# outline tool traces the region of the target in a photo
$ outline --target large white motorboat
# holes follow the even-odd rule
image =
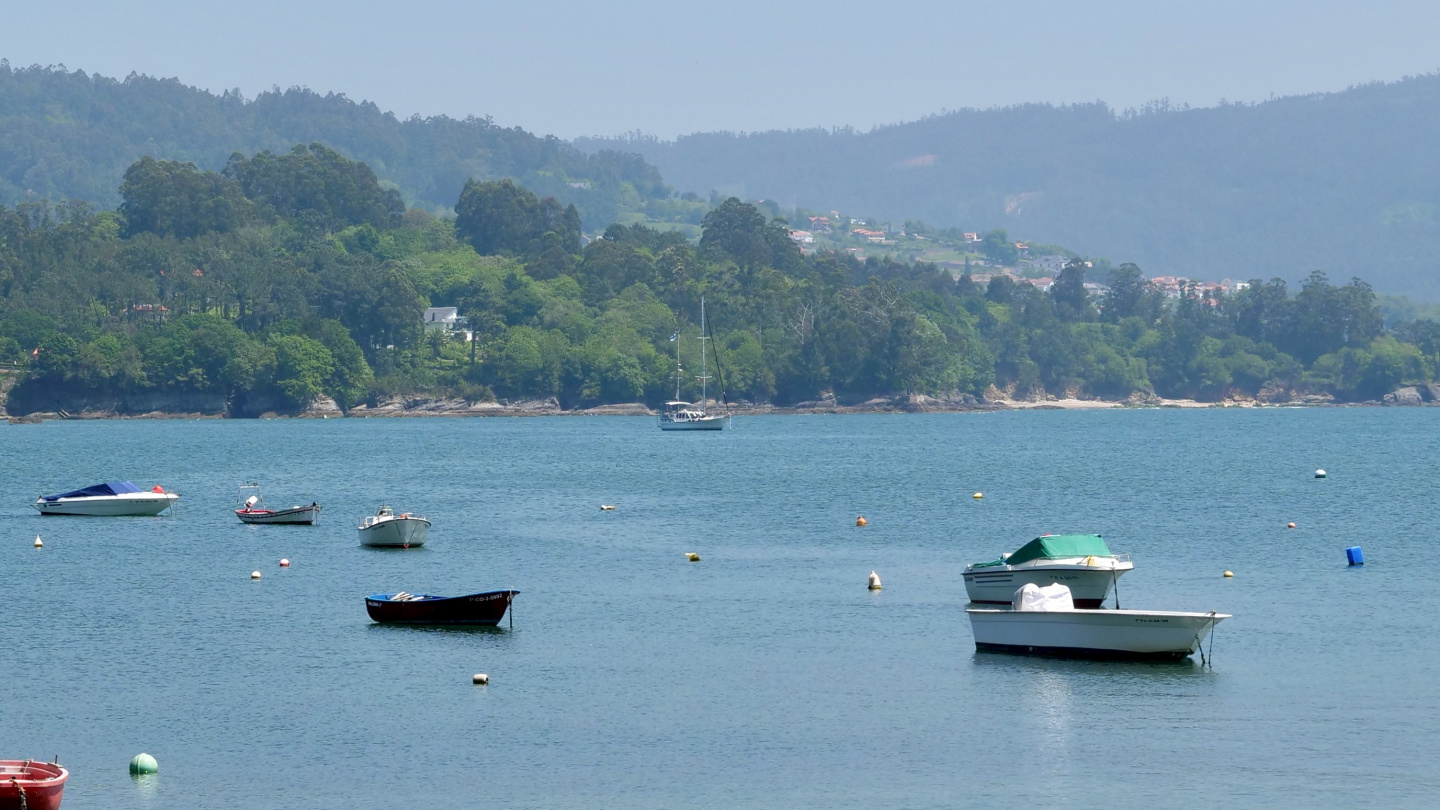
[[[296,505],[288,508],[270,509],[266,507],[258,484],[249,483],[240,486],[239,493],[240,507],[234,511],[238,519],[247,524],[312,525],[316,525],[321,511],[321,506],[316,502],[306,505]]]
[[[364,517],[358,527],[360,545],[370,547],[407,548],[423,546],[426,541],[431,523],[425,517],[407,513],[397,514],[388,506],[382,506],[376,514]]]
[[[158,484],[147,492],[128,481],[112,481],[54,495],[41,495],[33,505],[42,515],[89,516],[155,516],[169,508],[180,498],[179,494],[167,492]]]
[[[1214,612],[1193,612],[1084,609],[1074,608],[1068,589],[1058,584],[1043,588],[1030,584],[1017,591],[1011,608],[967,608],[977,651],[1068,657],[1131,659],[1180,660],[1194,653],[1214,626],[1231,615]]]
[[[1046,535],[1033,539],[1014,552],[994,561],[969,565],[962,574],[970,601],[979,604],[1009,604],[1017,589],[1026,584],[1047,585],[1054,583],[1064,584],[1070,589],[1076,606],[1083,608],[1099,608],[1121,575],[1134,568],[1127,554],[1113,554],[1099,534],[1070,534],[1066,535]]]
[[[708,381],[706,343],[710,338],[707,331],[704,299],[702,295],[701,302],[701,330],[699,339],[701,344],[701,373],[697,378],[701,384],[701,402],[697,405],[680,399],[682,373],[679,331],[670,339],[676,343],[676,392],[675,399],[665,404],[665,408],[659,416],[659,428],[666,431],[718,431],[730,426],[730,414],[708,414],[708,400],[707,385]]]

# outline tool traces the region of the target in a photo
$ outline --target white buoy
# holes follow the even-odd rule
[[[698,553],[690,552],[686,552],[685,555],[686,559],[691,562],[695,562],[700,561],[700,557]]]
[[[983,493],[977,492],[972,495],[972,499],[979,500],[983,499]]]
[[[38,533],[33,544],[35,548],[43,548],[43,543],[39,534]]]
[[[282,558],[279,562],[280,567],[284,568],[290,566],[290,561],[286,558]]]
[[[875,571],[872,571],[869,576],[868,581],[868,590],[878,590],[882,589],[881,579]]]
[[[262,578],[262,574],[257,570],[251,572],[250,578],[253,580],[258,580]]]
[[[1314,474],[1315,479],[1322,479],[1326,478],[1327,474],[1324,469],[1317,469]]]
[[[489,679],[488,674],[482,673],[477,673],[472,676],[472,684],[477,685],[488,685]]]
[[[613,505],[603,504],[599,506],[601,511],[615,511],[616,507]]]

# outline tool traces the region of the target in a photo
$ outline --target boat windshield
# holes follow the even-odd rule
[[[43,500],[52,501],[68,498],[110,496],[143,492],[140,488],[130,481],[112,481],[54,495],[42,496]]]

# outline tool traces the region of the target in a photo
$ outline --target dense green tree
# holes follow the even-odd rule
[[[253,217],[252,207],[240,186],[228,178],[211,172],[203,172],[192,164],[155,160],[147,155],[127,170],[120,188],[122,202],[119,209],[124,221],[123,235],[130,236],[147,232],[162,236],[188,238],[210,233],[224,233],[241,226]]]
[[[573,206],[564,207],[553,197],[540,198],[533,192],[505,178],[497,182],[467,182],[456,205],[456,235],[468,242],[482,255],[500,254],[537,257],[557,246],[566,253],[577,253],[580,246],[580,218]],[[546,234],[553,234],[550,240],[546,241]]]

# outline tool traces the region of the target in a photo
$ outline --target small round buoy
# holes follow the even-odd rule
[[[489,677],[488,674],[482,673],[477,673],[472,676],[472,684],[477,685],[487,685],[489,681]]]
[[[1223,578],[1233,578],[1234,575],[1232,571],[1227,570],[1223,572]]]
[[[43,548],[43,543],[41,539],[40,535],[37,534],[33,544],[34,548]]]
[[[1286,525],[1288,529],[1294,529],[1296,528],[1296,524],[1294,522],[1290,522]]]
[[[129,772],[136,775],[147,774],[153,774],[158,772],[158,764],[154,757],[146,753],[142,753],[135,756],[129,763]]]
[[[262,578],[262,574],[257,570],[251,572],[250,578],[253,580],[258,580]]]
[[[290,561],[286,558],[282,558],[279,562],[280,567],[285,568],[290,567]]]
[[[983,499],[983,493],[979,492],[975,492],[972,497],[977,500]]]
[[[615,511],[616,507],[613,505],[603,504],[599,506],[601,511]]]
[[[1327,477],[1327,472],[1323,469],[1317,469],[1314,474],[1315,479],[1323,479]]]
[[[868,590],[878,590],[882,589],[881,581],[878,575],[875,571],[872,571],[869,576],[868,581]]]
[[[863,516],[858,516],[855,523],[856,527],[864,527],[868,525],[867,519]]]
[[[700,557],[698,553],[690,552],[686,552],[685,555],[686,559],[691,562],[695,562],[700,561]]]

